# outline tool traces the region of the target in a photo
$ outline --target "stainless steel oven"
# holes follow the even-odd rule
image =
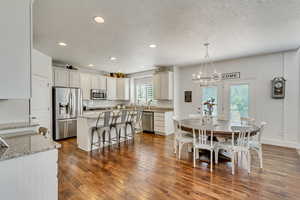
[[[91,89],[91,99],[94,100],[106,100],[107,98],[107,91],[103,89]]]

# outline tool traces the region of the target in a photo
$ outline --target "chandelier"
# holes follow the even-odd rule
[[[192,79],[194,83],[200,84],[200,86],[207,86],[212,85],[220,81],[221,81],[222,77],[221,73],[218,73],[215,68],[213,73],[208,73],[208,70],[214,68],[213,62],[211,61],[208,50],[210,44],[209,43],[205,43],[204,45],[206,49],[206,53],[204,59],[205,59],[204,62],[201,63],[201,70],[196,74],[192,74]]]

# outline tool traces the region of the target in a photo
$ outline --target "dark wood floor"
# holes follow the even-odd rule
[[[244,169],[239,169],[234,177],[231,174],[231,162],[217,164],[211,174],[206,163],[198,162],[198,168],[192,168],[192,155],[187,153],[183,154],[183,158],[179,161],[172,152],[172,137],[165,137],[148,134],[141,134],[136,137],[135,142],[123,144],[118,148],[108,148],[101,152],[95,151],[90,154],[76,148],[76,139],[61,141],[62,147],[59,154],[59,200],[115,200],[119,199],[126,200],[165,200],[170,199],[174,200],[209,199],[268,199],[272,200],[295,199],[300,200],[300,160],[296,150],[265,145],[263,150],[264,160],[264,170],[259,170],[257,157],[254,157],[252,163],[252,172],[250,177]]]

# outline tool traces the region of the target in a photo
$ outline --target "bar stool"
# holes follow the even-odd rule
[[[139,110],[137,113],[136,122],[137,127],[138,125],[137,131],[142,132],[143,131],[142,122],[143,110]]]
[[[110,136],[110,128],[109,124],[111,112],[110,111],[106,111],[99,114],[98,119],[97,119],[95,127],[92,127],[91,136],[91,144],[90,142],[91,148],[91,152],[92,150],[94,145],[98,146],[99,150],[101,146],[101,142],[103,143],[103,147],[104,147],[105,141],[105,133],[108,133]],[[98,140],[94,142],[94,138],[96,132]],[[102,141],[101,139],[102,136]]]
[[[120,114],[121,114],[121,117],[120,122],[117,123],[118,134],[119,138],[119,143],[121,139],[122,138],[126,138],[125,139],[126,141],[127,137],[127,129],[126,122],[128,111],[126,110],[122,110]],[[124,131],[124,136],[122,137],[121,132],[122,134],[122,128]]]
[[[131,128],[131,136],[126,135],[126,139],[132,139],[130,138],[134,139],[135,133],[135,126],[138,113],[137,111],[133,111],[129,112],[129,113],[127,117],[126,124],[126,130],[129,125]]]
[[[118,121],[120,117],[120,112],[119,112],[116,114],[115,112],[111,112],[111,114],[109,126],[110,131],[109,134],[109,143],[111,144],[112,141],[114,141],[118,144],[119,144],[119,140],[118,125]],[[112,129],[116,130],[115,131],[116,136],[112,138],[111,136],[112,134]]]

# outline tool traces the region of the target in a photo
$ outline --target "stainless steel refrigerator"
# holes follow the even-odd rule
[[[77,136],[77,117],[81,114],[82,110],[82,101],[81,90],[78,88],[56,87],[53,87],[53,139],[58,140]]]

